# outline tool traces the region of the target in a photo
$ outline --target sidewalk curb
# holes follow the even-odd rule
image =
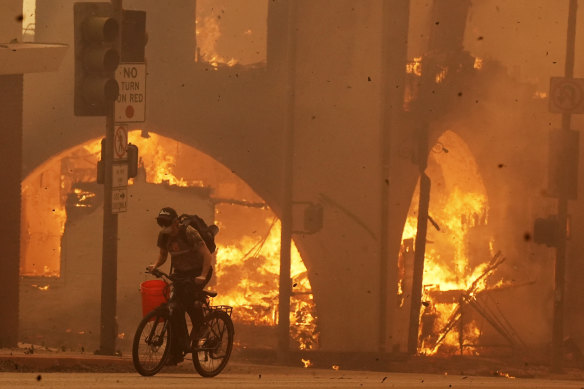
[[[131,359],[111,356],[83,355],[68,355],[50,354],[28,355],[13,354],[9,355],[5,354],[0,356],[0,371],[10,371],[14,372],[23,371],[92,371],[98,369],[101,371],[117,371],[122,372],[135,371]]]

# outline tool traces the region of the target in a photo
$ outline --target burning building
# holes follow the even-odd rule
[[[144,273],[145,266],[155,261],[155,244],[158,228],[154,220],[160,206],[179,204],[183,213],[195,213],[215,222],[221,229],[215,261],[215,277],[211,284],[220,294],[214,302],[239,307],[233,316],[240,329],[239,344],[247,347],[251,341],[246,332],[263,331],[264,347],[274,347],[273,328],[277,323],[279,248],[279,221],[266,204],[246,185],[226,168],[194,149],[155,134],[136,130],[129,135],[131,143],[138,145],[141,151],[141,171],[130,187],[129,196],[136,205],[120,218],[120,240],[134,243],[122,246],[119,253],[117,321],[120,347],[126,349],[141,312],[139,286],[147,277]],[[101,141],[96,139],[62,153],[37,168],[23,181],[23,208],[21,273],[23,277],[21,315],[23,319],[22,336],[23,341],[77,349],[95,346],[99,320],[101,260],[101,241],[94,238],[101,235],[101,219],[103,215],[103,189],[96,182],[96,167]],[[300,348],[311,348],[317,343],[316,316],[305,268],[296,249],[293,259],[294,292],[300,296],[293,299],[292,335]],[[52,323],[51,328],[39,328],[35,323],[46,319]],[[61,301],[57,309],[50,301]]]
[[[122,226],[123,233],[151,236],[156,232],[145,227],[163,198],[175,201],[178,209],[192,207],[220,224],[216,287],[220,293],[219,302],[233,305],[243,333],[260,343],[252,321],[272,332],[279,320],[275,306],[279,291],[279,219],[293,227],[291,330],[294,346],[344,352],[405,352],[413,330],[415,353],[483,353],[528,347],[546,350],[551,336],[554,283],[553,252],[533,242],[533,220],[554,210],[554,199],[541,194],[547,178],[548,130],[560,121],[549,113],[544,81],[515,72],[517,58],[505,59],[492,41],[505,40],[505,34],[484,22],[484,13],[500,12],[503,20],[543,18],[549,26],[565,14],[541,0],[536,16],[515,4],[437,0],[433,2],[278,1],[230,2],[184,1],[172,8],[153,0],[125,1],[123,6],[147,11],[147,120],[132,130],[144,161],[144,175],[133,182],[128,214],[144,231]],[[72,55],[58,73],[27,76],[24,91],[24,170],[23,193],[21,326],[27,337],[39,330],[31,315],[35,298],[66,288],[69,267],[87,260],[87,276],[98,277],[98,235],[92,241],[80,231],[99,231],[100,192],[92,178],[104,121],[74,116],[72,112]],[[37,2],[35,39],[72,43],[72,0]],[[584,318],[577,306],[584,295],[577,281],[583,270],[574,258],[582,242],[570,241],[565,330],[579,344],[583,341],[578,326]],[[120,235],[120,259],[135,258],[118,284],[136,291],[152,240]],[[303,203],[319,203],[324,209],[323,229],[310,235],[301,230]],[[155,156],[172,159],[173,169],[157,179],[147,171],[162,164],[145,161]],[[571,203],[571,235],[580,233],[581,204]],[[547,52],[557,61],[563,35],[558,36]],[[95,321],[89,320],[70,330],[78,332],[95,331]],[[46,188],[53,187],[45,201],[34,197]],[[140,314],[129,309],[127,323],[136,322]],[[95,293],[88,283],[75,294]],[[60,161],[48,170],[41,167],[53,159]],[[152,148],[147,139],[168,143]],[[290,183],[284,201],[283,182]],[[42,218],[32,205],[45,209]],[[421,233],[419,219],[428,233]],[[63,319],[75,315],[66,310]],[[41,84],[45,93],[35,93]]]

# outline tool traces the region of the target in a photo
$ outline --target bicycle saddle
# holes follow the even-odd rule
[[[203,290],[203,292],[206,296],[211,297],[216,297],[218,293],[215,291],[207,291]]]

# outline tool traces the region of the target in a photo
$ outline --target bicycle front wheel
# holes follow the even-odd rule
[[[165,364],[169,354],[172,337],[172,333],[168,311],[160,311],[154,310],[145,316],[139,324],[134,337],[132,351],[133,364],[138,373],[144,376],[151,376],[159,372]]]
[[[193,356],[193,363],[196,370],[202,377],[214,377],[222,371],[228,362],[233,347],[234,329],[232,321],[229,315],[222,311],[211,311],[205,318],[194,343],[192,352]]]

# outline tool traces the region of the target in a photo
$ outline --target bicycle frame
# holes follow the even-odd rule
[[[197,323],[193,323],[193,317],[189,317],[193,326],[189,332],[187,323],[177,323],[176,320],[184,320],[172,312],[179,308],[183,312],[193,313],[191,309],[186,309],[179,300],[174,286],[178,279],[157,269],[150,269],[146,271],[163,280],[167,286],[168,300],[149,312],[141,321],[135,334],[132,349],[132,360],[137,371],[144,376],[150,376],[158,373],[167,361],[169,351],[177,347],[182,348],[183,355],[192,353],[195,370],[203,377],[214,377],[224,369],[231,354],[233,345],[234,329],[231,319],[232,307],[224,305],[212,306],[211,299],[218,293],[202,290],[193,303],[201,305],[195,308],[201,310],[202,318],[201,323],[197,312]],[[189,343],[180,344],[184,340]]]
[[[166,333],[166,325],[172,321],[174,309],[179,302],[175,300],[174,282],[172,276],[165,273],[156,268],[149,272],[162,280],[167,284],[167,288],[169,288],[169,294],[168,301],[155,308],[155,311],[159,311],[164,310],[168,312],[171,320],[165,323],[165,328],[164,326],[161,333]],[[205,298],[194,302],[198,302],[202,303],[203,317],[204,318],[212,311],[217,308],[221,307],[222,310],[229,308],[228,314],[231,315],[232,307],[222,306],[212,307],[209,300],[210,296],[208,292],[203,291]],[[185,327],[185,331],[183,335],[185,339],[190,339],[191,343],[196,335],[194,326],[193,324],[190,334],[187,327]],[[152,341],[152,334],[156,333],[158,322],[153,327],[150,334],[147,339],[148,341]],[[182,307],[183,311],[186,311],[184,307]]]

